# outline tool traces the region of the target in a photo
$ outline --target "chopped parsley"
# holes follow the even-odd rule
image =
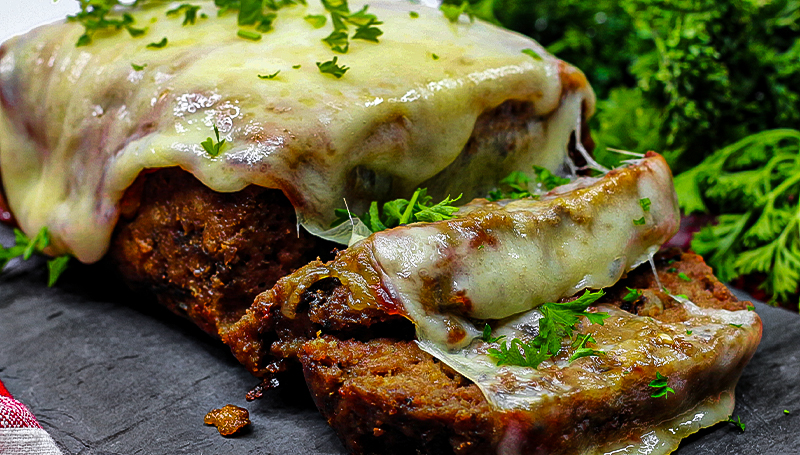
[[[741,433],[745,432],[745,424],[743,423],[738,415],[736,416],[736,420],[734,420],[733,415],[730,415],[726,421],[732,424],[739,429]]]
[[[461,196],[451,200],[449,196],[437,204],[432,204],[433,197],[427,194],[427,189],[422,188],[415,191],[410,200],[398,199],[384,203],[382,213],[378,210],[378,203],[373,200],[368,212],[360,216],[342,209],[336,209],[337,219],[332,226],[339,225],[347,221],[352,217],[358,217],[371,231],[376,232],[414,222],[431,222],[447,220],[454,218],[458,208],[451,204],[459,200]]]
[[[292,68],[295,69],[300,69],[301,67],[301,65],[299,64],[297,65],[293,65]]]
[[[478,246],[478,248],[476,249],[481,250],[485,248],[485,245],[481,244],[483,245]]]
[[[691,278],[687,276],[684,272],[679,272],[678,275],[679,278],[684,281],[691,282],[692,280]]]
[[[534,165],[533,167],[538,181],[543,187],[549,191],[557,187],[565,184],[570,183],[570,179],[558,176],[553,173],[547,169],[543,167]]]
[[[433,53],[431,55],[433,60],[439,60],[440,57],[437,54]]]
[[[151,49],[161,49],[167,46],[168,42],[168,41],[167,37],[163,37],[159,42],[154,42],[147,44],[146,48]]]
[[[108,17],[112,14],[114,7],[121,4],[119,0],[80,0],[81,11],[73,16],[68,16],[68,21],[77,22],[84,26],[84,32],[79,38],[76,44],[77,47],[87,46],[92,43],[93,35],[99,31],[118,31],[125,28],[133,38],[143,35],[147,29],[133,27],[135,20],[132,15],[126,13],[119,17]]]
[[[346,31],[340,31],[334,30],[331,34],[322,40],[324,42],[330,47],[332,51],[339,53],[347,53],[349,49],[349,42],[348,35]]]
[[[646,221],[644,217],[641,217],[641,218],[633,220],[633,224],[638,226],[641,225],[645,225],[646,223]]]
[[[147,64],[140,65],[134,64],[136,63],[131,63],[131,67],[136,71],[140,71],[144,70],[147,66]]]
[[[749,304],[746,307],[746,309],[749,311],[754,311],[755,309],[755,307],[753,305]]]
[[[521,51],[522,53],[531,57],[535,60],[543,60],[543,59],[540,54],[535,51],[532,49],[525,49]]]
[[[628,293],[622,298],[623,302],[631,303],[634,302],[639,299],[642,295],[642,291],[635,289],[625,287],[628,289]]]
[[[783,412],[785,414],[790,414],[790,411],[788,409],[784,409]]]
[[[643,198],[639,200],[640,207],[641,206],[643,210],[643,211],[648,212],[650,211],[651,201],[649,198]]]
[[[20,257],[26,261],[31,258],[34,253],[43,253],[43,250],[50,245],[50,237],[48,229],[43,226],[34,238],[29,238],[20,229],[14,229],[15,239],[15,245],[7,248],[0,246],[0,270],[4,269],[12,259]],[[67,254],[48,260],[48,286],[52,287],[66,268],[70,258]]]
[[[675,273],[677,272],[677,268],[673,267],[671,267],[667,269],[667,272],[670,273]]]
[[[414,11],[410,11],[409,14],[410,18],[419,18],[419,13]]]
[[[279,70],[274,73],[265,75],[258,74],[258,78],[264,80],[268,80],[275,79],[281,71]]]
[[[308,15],[303,18],[316,29],[321,28],[326,25],[327,20],[326,16],[322,15]]]
[[[686,330],[686,334],[688,335],[692,335],[693,331],[691,330]]]
[[[262,37],[263,36],[259,33],[248,30],[239,29],[237,32],[237,36],[241,37],[242,38],[254,41],[259,41]]]
[[[490,201],[495,201],[503,199],[519,199],[533,197],[533,196],[528,190],[528,186],[530,179],[526,174],[520,171],[514,171],[499,182],[500,187],[497,189],[489,192],[487,199]]]
[[[498,349],[492,348],[488,350],[488,355],[500,365],[514,365],[533,368],[537,368],[543,361],[558,354],[561,349],[562,341],[566,338],[572,339],[574,328],[580,322],[579,317],[586,317],[590,323],[602,325],[605,318],[609,317],[609,313],[590,313],[585,310],[597,300],[604,295],[604,291],[591,292],[587,290],[584,294],[574,301],[562,303],[546,303],[539,307],[543,316],[539,321],[539,333],[531,341],[526,343],[516,338],[509,343],[504,340]],[[579,349],[584,348],[589,339],[587,338],[579,345]]]
[[[210,156],[214,157],[218,157],[226,143],[226,140],[220,140],[219,130],[215,124],[213,128],[215,133],[216,138],[216,142],[214,142],[213,138],[209,137],[204,141],[200,144],[203,148]]]
[[[353,35],[353,39],[358,39],[372,42],[379,43],[379,37],[384,33],[380,29],[369,24],[369,25],[360,26],[356,29],[356,33]]]
[[[668,393],[672,393],[675,394],[675,392],[672,388],[668,387],[668,381],[667,377],[663,376],[658,372],[656,372],[656,378],[647,385],[657,389],[659,389],[650,396],[656,398],[664,397],[668,398]]]
[[[334,56],[332,60],[324,62],[316,62],[317,68],[318,66],[320,72],[324,74],[330,74],[338,79],[342,77],[349,69],[349,67],[343,65],[339,66],[337,63],[338,61],[338,57]]]
[[[481,338],[484,342],[489,343],[495,343],[499,341],[504,338],[505,338],[505,335],[501,335],[500,337],[491,337],[492,328],[488,325],[490,324],[485,324],[482,334]]]
[[[738,328],[741,328],[742,326],[742,324],[734,324],[732,323],[728,325]]]
[[[199,6],[188,4],[181,4],[181,5],[173,9],[167,11],[166,14],[168,16],[176,16],[184,12],[184,19],[182,25],[185,26],[191,24],[195,24],[197,19],[197,14],[201,7]]]

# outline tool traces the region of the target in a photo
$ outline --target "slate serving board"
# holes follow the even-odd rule
[[[66,454],[344,454],[344,448],[317,412],[300,376],[284,381],[283,386],[255,402],[247,404],[243,395],[257,383],[233,358],[226,347],[149,300],[128,291],[102,266],[72,266],[55,288],[47,288],[43,262],[34,260],[16,264],[0,278],[0,377],[14,396],[28,405]],[[764,321],[764,335],[759,349],[744,372],[736,391],[736,412],[747,425],[743,434],[730,424],[719,424],[685,440],[677,454],[800,454],[800,316],[756,302],[756,309]],[[229,403],[248,408],[253,423],[250,430],[237,438],[224,438],[202,422],[205,412]],[[7,230],[1,230],[0,241],[9,239]]]

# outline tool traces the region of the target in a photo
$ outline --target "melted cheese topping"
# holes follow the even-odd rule
[[[370,201],[405,197],[419,186],[427,186],[434,196],[464,193],[466,200],[484,191],[499,178],[513,170],[529,170],[533,163],[555,170],[564,162],[568,143],[583,114],[591,115],[595,100],[582,74],[550,55],[534,41],[482,22],[450,24],[438,10],[402,1],[369,1],[370,11],[384,22],[380,45],[353,39],[348,54],[338,55],[339,63],[351,67],[341,80],[319,72],[316,65],[335,56],[321,40],[330,33],[330,25],[316,30],[302,18],[308,14],[325,14],[317,4],[280,9],[273,30],[256,43],[236,36],[236,14],[218,17],[212,1],[195,1],[210,18],[182,27],[180,17],[166,18],[167,2],[151,2],[132,12],[139,25],[145,24],[149,31],[143,38],[132,38],[126,33],[98,33],[90,47],[74,47],[84,28],[74,22],[46,26],[6,42],[0,51],[0,166],[7,199],[22,229],[30,234],[47,225],[52,235],[55,253],[69,252],[85,263],[99,260],[105,252],[118,215],[118,201],[142,169],[181,166],[216,191],[233,192],[252,184],[284,190],[297,209],[299,221],[312,232],[322,234],[333,220],[333,211],[347,199],[352,210],[364,210]],[[527,125],[531,138],[512,151],[497,151],[488,144],[471,157],[460,157],[480,114],[509,100],[532,102],[536,118]],[[213,134],[212,125],[217,125],[229,145],[219,157],[210,157],[199,144]],[[167,36],[169,44],[161,50],[146,49],[146,45]],[[545,58],[536,60],[520,51],[532,48]],[[277,78],[264,81],[256,76],[281,70]],[[131,64],[148,65],[143,71],[133,71]],[[419,12],[419,19],[409,18],[410,9]],[[357,1],[350,7],[355,11],[364,4]],[[329,235],[347,241],[340,232]]]
[[[602,179],[586,179],[555,190],[538,201],[527,199],[498,204],[469,205],[460,212],[465,217],[451,222],[409,226],[380,233],[369,240],[383,285],[416,324],[420,338],[450,348],[462,346],[480,333],[480,329],[463,319],[501,319],[530,310],[546,302],[554,302],[587,288],[599,289],[615,284],[623,274],[642,263],[678,230],[679,214],[670,171],[662,157],[653,156],[625,169],[615,170]],[[651,201],[650,211],[644,212],[639,203],[645,197]],[[643,217],[646,224],[637,226],[633,221]]]

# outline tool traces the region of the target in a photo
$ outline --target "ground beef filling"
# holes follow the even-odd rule
[[[154,292],[160,302],[176,313],[187,317],[207,332],[216,337],[219,329],[239,319],[258,294],[273,286],[277,280],[321,255],[325,258],[334,246],[297,228],[294,208],[281,191],[252,186],[236,193],[224,194],[210,190],[188,173],[174,167],[141,174],[122,199],[122,214],[113,238],[110,255],[124,277],[133,287]]]

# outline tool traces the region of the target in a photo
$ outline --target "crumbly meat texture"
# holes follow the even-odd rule
[[[281,317],[279,309],[273,308],[263,321],[270,322],[269,329],[278,331],[277,338],[266,339],[257,364],[274,363],[274,358],[282,356],[300,361],[310,390],[319,409],[352,453],[391,453],[484,454],[498,451],[510,426],[521,425],[520,430],[526,435],[523,453],[569,453],[578,449],[569,442],[587,440],[580,434],[617,435],[621,438],[630,430],[631,420],[642,417],[637,408],[648,399],[648,416],[666,419],[676,412],[675,401],[649,399],[652,390],[646,385],[656,371],[638,371],[627,377],[630,381],[627,405],[609,404],[602,394],[556,409],[569,409],[570,418],[556,419],[546,428],[525,425],[525,419],[515,420],[513,413],[492,410],[478,386],[416,346],[410,321],[404,324],[391,315],[361,316],[361,330],[355,330],[354,315],[334,281],[330,282],[307,292],[298,308],[298,317],[290,321]],[[659,277],[665,287],[675,294],[684,294],[700,307],[734,310],[746,309],[749,303],[737,300],[715,277],[699,255],[672,250],[658,254],[656,262]],[[674,321],[686,318],[678,304],[658,287],[650,267],[646,265],[635,270],[609,290],[600,303],[611,304],[627,311],[665,321]],[[718,384],[708,379],[706,366],[699,365],[686,375],[691,385],[678,402],[694,403],[718,391]],[[644,297],[630,305],[622,300],[629,288],[640,290]],[[555,428],[559,424],[574,424],[576,419],[582,423],[577,427]],[[684,273],[691,281],[680,278]]]
[[[208,333],[217,336],[218,330],[239,319],[252,303],[255,296],[274,285],[277,280],[321,255],[327,256],[335,246],[298,229],[293,206],[280,191],[251,186],[239,192],[227,194],[215,192],[207,188],[190,174],[177,168],[170,168],[144,173],[129,189],[122,201],[122,215],[114,236],[110,254],[126,281],[134,287],[154,292],[160,302],[174,312],[187,317]]]

